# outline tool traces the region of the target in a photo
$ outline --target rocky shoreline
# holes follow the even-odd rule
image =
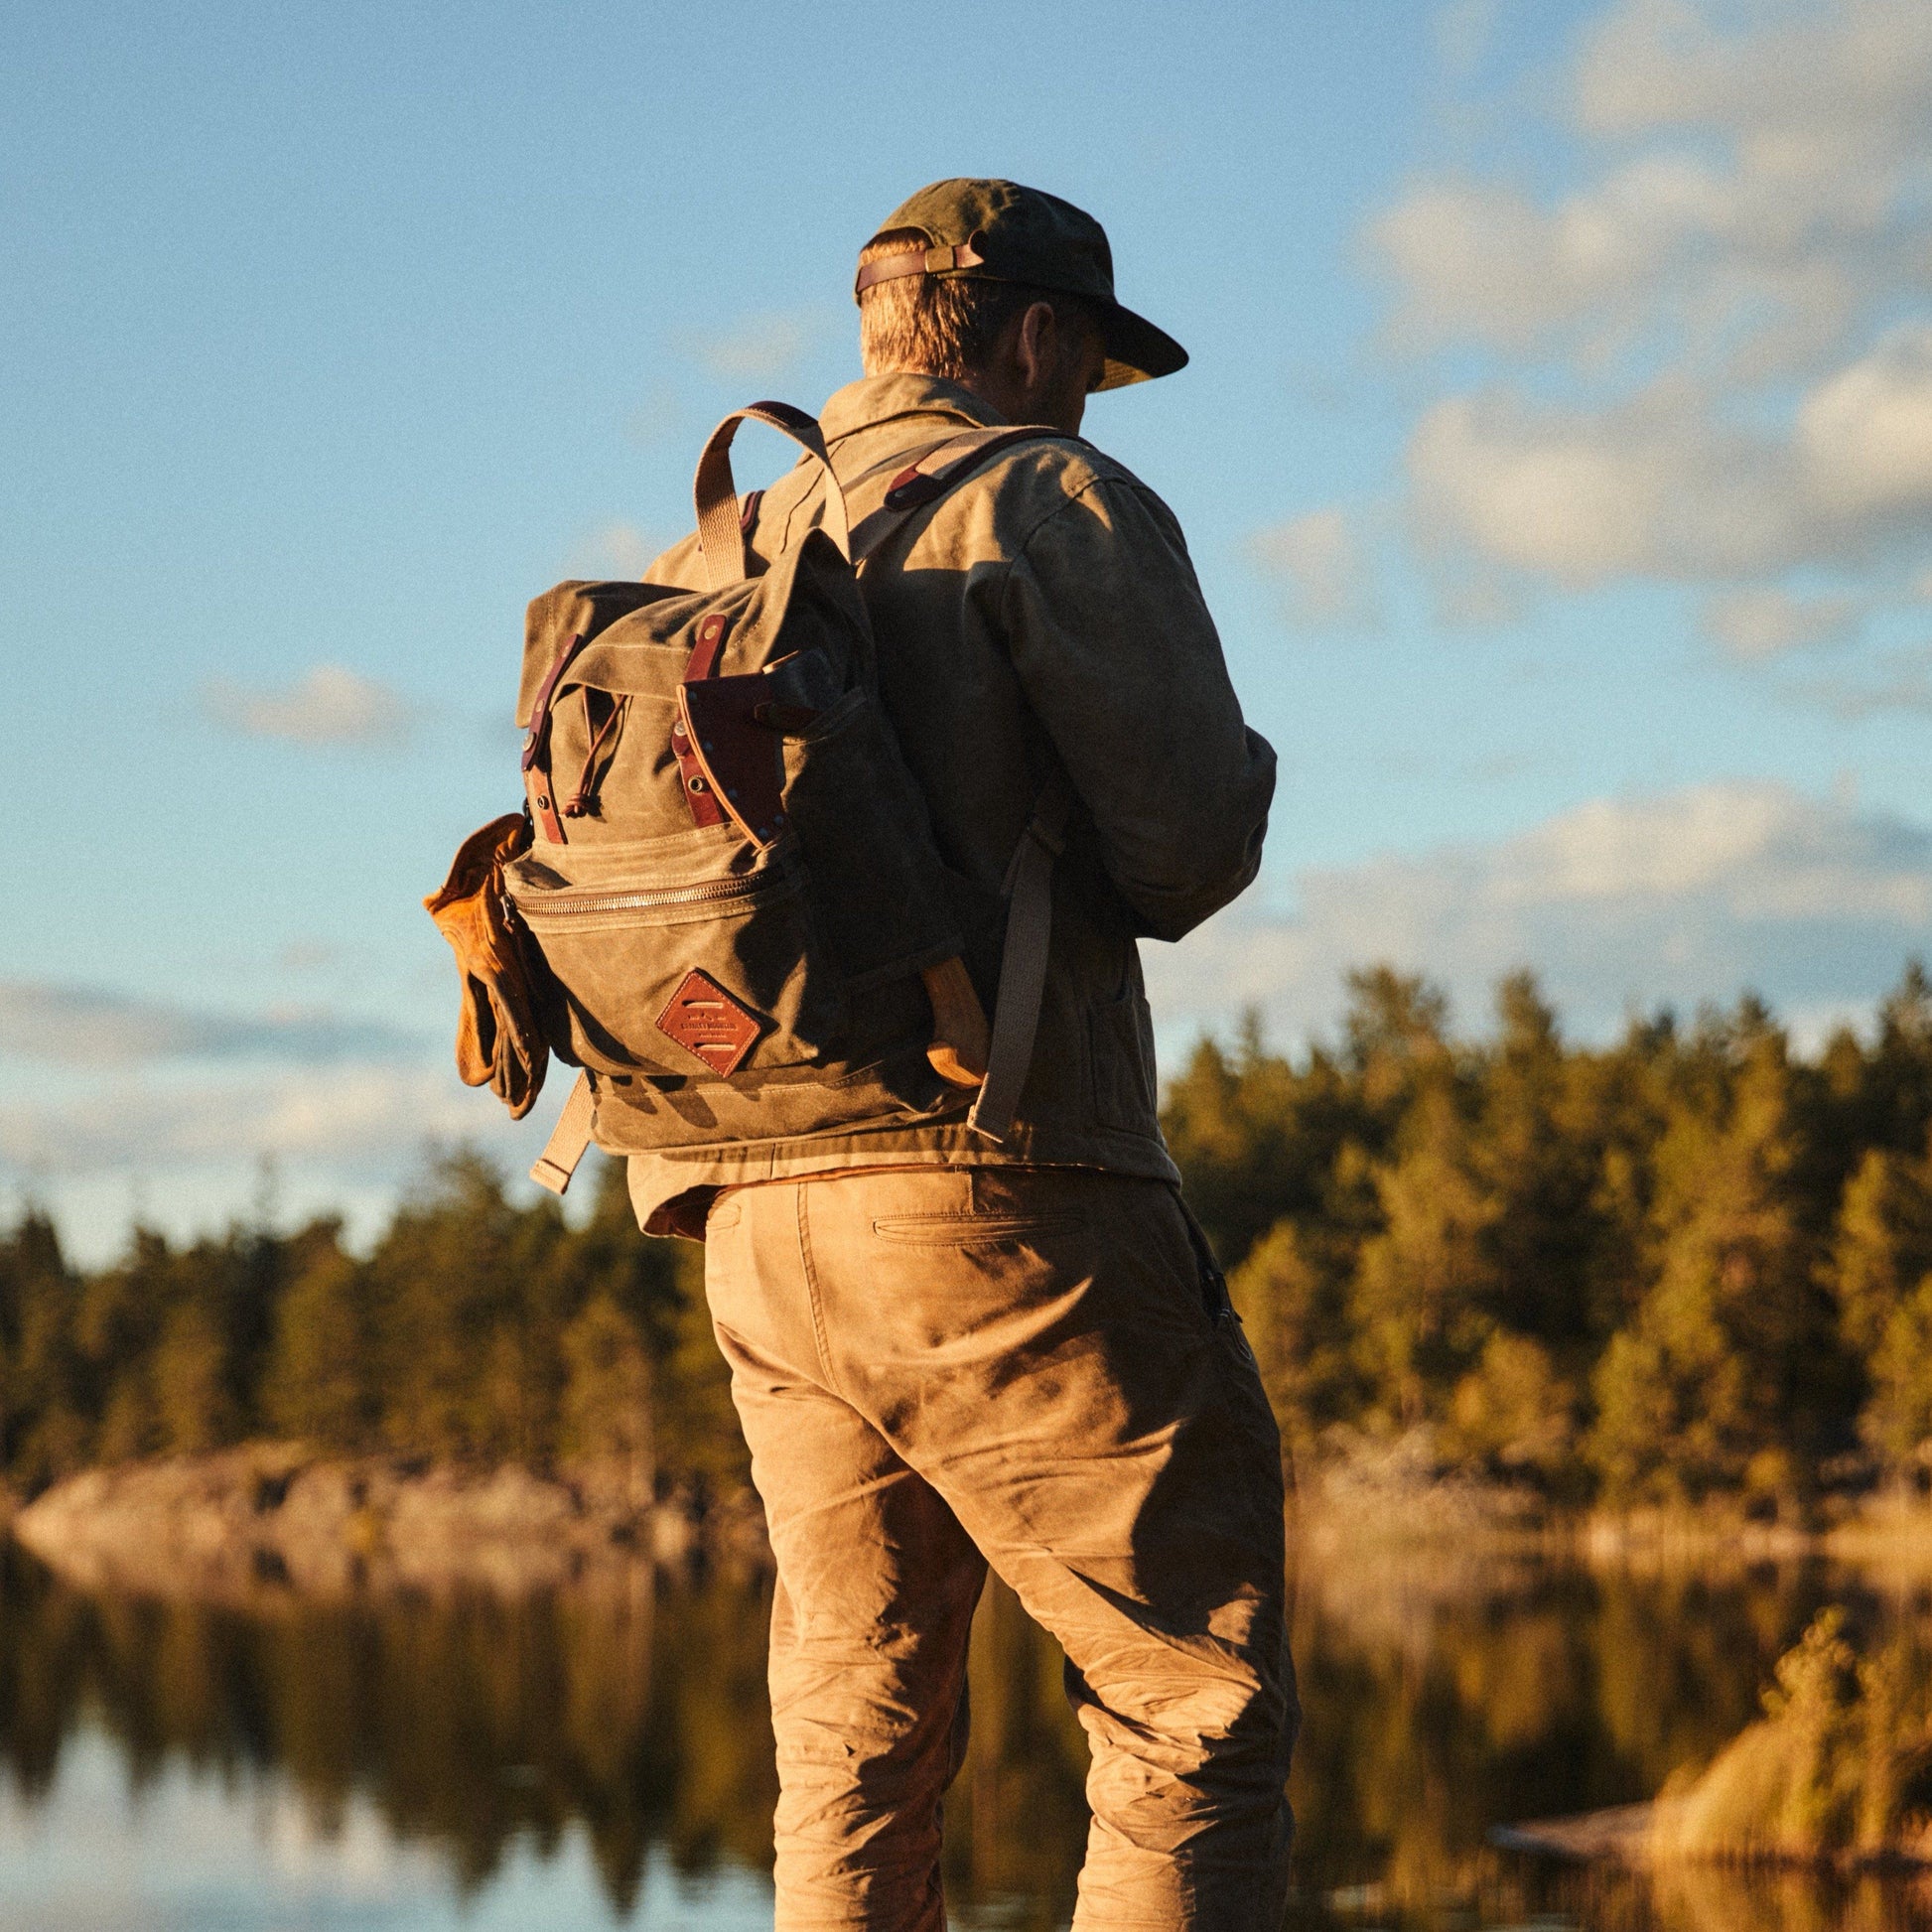
[[[1401,1550],[1510,1549],[1601,1567],[1697,1564],[1717,1559],[1755,1562],[1819,1558],[1902,1572],[1932,1571],[1932,1497],[1897,1487],[1827,1493],[1805,1506],[1753,1507],[1740,1497],[1715,1497],[1698,1504],[1649,1504],[1613,1508],[1560,1503],[1531,1486],[1498,1481],[1439,1464],[1426,1427],[1386,1444],[1355,1437],[1323,1443],[1321,1452],[1305,1454],[1296,1488],[1301,1550],[1306,1557],[1382,1545]]]
[[[256,1595],[281,1589],[325,1594],[481,1588],[508,1596],[639,1570],[676,1573],[706,1564],[747,1576],[769,1571],[770,1555],[757,1498],[750,1493],[658,1495],[630,1469],[596,1465],[540,1473],[520,1466],[459,1467],[388,1457],[340,1458],[279,1442],[258,1442],[215,1452],[83,1470],[27,1501],[0,1489],[0,1529],[76,1587],[174,1595]],[[1932,1572],[1932,1509],[1917,1498],[1871,1496],[1811,1523],[1755,1521],[1736,1508],[1568,1512],[1521,1491],[1454,1477],[1425,1481],[1416,1470],[1354,1460],[1323,1467],[1300,1485],[1295,1544],[1303,1565],[1346,1552],[1352,1569],[1381,1547],[1391,1555],[1508,1550],[1604,1566],[1826,1558],[1914,1574]]]
[[[18,1543],[75,1587],[167,1595],[254,1596],[280,1590],[329,1595],[477,1588],[508,1596],[638,1571],[678,1571],[708,1563],[739,1572],[759,1572],[770,1562],[756,1498],[654,1497],[624,1471],[596,1467],[542,1474],[511,1465],[468,1470],[376,1457],[348,1459],[317,1455],[291,1444],[252,1444],[203,1456],[169,1458],[84,1471],[54,1486],[15,1511],[6,1527]]]

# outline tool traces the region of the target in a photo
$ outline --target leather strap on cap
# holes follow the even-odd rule
[[[880,282],[920,274],[939,274],[983,267],[986,259],[979,249],[984,236],[976,230],[963,244],[939,245],[882,256],[860,266],[855,282],[855,301],[869,288]]]
[[[537,1162],[530,1171],[531,1180],[562,1197],[592,1138],[596,1099],[588,1075],[580,1071],[560,1116]]]
[[[1072,800],[1071,786],[1063,773],[1055,773],[1042,788],[1032,819],[1015,852],[1007,880],[1009,912],[986,1080],[968,1118],[973,1130],[998,1144],[1006,1139],[1033,1058],[1050,941],[1052,871],[1062,847]]]
[[[693,486],[699,539],[709,589],[718,592],[746,579],[744,516],[736,492],[728,452],[741,421],[757,420],[792,439],[821,465],[828,479],[824,529],[845,556],[850,557],[849,525],[843,491],[833,473],[819,426],[814,418],[788,404],[767,400],[750,405],[727,416],[712,433],[699,460]]]

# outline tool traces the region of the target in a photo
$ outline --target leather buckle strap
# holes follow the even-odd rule
[[[542,825],[546,839],[553,844],[565,843],[565,831],[556,806],[548,749],[551,704],[563,674],[585,644],[589,632],[573,633],[559,650],[535,696],[520,760],[532,813]]]
[[[869,288],[881,282],[921,274],[941,274],[983,267],[986,259],[981,250],[983,235],[976,230],[965,242],[951,245],[938,245],[882,256],[860,267],[855,281],[854,296],[855,301]]]

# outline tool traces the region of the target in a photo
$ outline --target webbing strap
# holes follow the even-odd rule
[[[581,1070],[541,1155],[530,1171],[530,1179],[559,1196],[564,1195],[591,1140],[596,1101],[588,1075]]]
[[[1015,852],[1007,882],[1009,909],[986,1079],[969,1116],[970,1128],[998,1144],[1005,1139],[1032,1063],[1050,943],[1052,871],[1062,847],[1073,794],[1065,775],[1057,772],[1042,788],[1032,819]]]
[[[717,592],[745,580],[745,517],[736,493],[729,453],[740,422],[756,420],[790,438],[819,463],[828,480],[824,528],[844,555],[851,557],[849,526],[843,490],[832,469],[818,422],[808,414],[788,404],[766,400],[730,413],[714,430],[700,457],[693,484],[700,547],[709,589]]]

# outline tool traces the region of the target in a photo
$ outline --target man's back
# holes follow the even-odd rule
[[[998,981],[1002,887],[1016,847],[1048,776],[1063,769],[1077,802],[1055,881],[1051,951],[1035,1057],[1013,1132],[999,1149],[974,1137],[961,1119],[759,1149],[633,1157],[633,1193],[643,1214],[691,1185],[907,1159],[1083,1166],[1175,1179],[1157,1127],[1154,1057],[1135,935],[1175,938],[1243,890],[1257,868],[1275,767],[1270,749],[1245,727],[1176,523],[1160,499],[1121,466],[1077,438],[1048,432],[999,456],[892,536],[861,573],[879,643],[881,695],[930,811],[939,849],[954,877],[975,980],[989,1009]],[[901,373],[863,378],[832,397],[821,420],[855,522],[873,512],[908,461],[963,429],[1001,421],[969,388],[942,378]],[[825,490],[815,466],[800,466],[759,501],[749,547],[765,564],[819,521]],[[705,581],[693,538],[653,563],[650,581],[698,588]]]

